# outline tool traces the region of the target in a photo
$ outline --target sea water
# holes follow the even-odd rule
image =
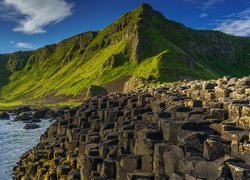
[[[34,129],[26,130],[22,128],[25,126],[25,123],[19,122],[12,122],[10,121],[15,117],[11,116],[11,120],[4,120],[0,120],[0,179],[3,180],[11,180],[12,178],[12,172],[13,168],[16,164],[17,163],[20,156],[21,156],[27,151],[31,149],[39,143],[40,136],[44,133],[51,123],[51,121],[47,120],[42,120],[42,122],[38,123],[41,127],[37,129]],[[10,123],[12,124],[7,124]]]

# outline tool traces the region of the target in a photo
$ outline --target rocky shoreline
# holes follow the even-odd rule
[[[105,96],[98,96],[90,98],[78,108],[66,109],[55,114],[56,120],[41,137],[38,145],[23,155],[17,165],[13,170],[13,179],[85,179],[99,180],[104,179],[117,179],[121,180],[128,179],[186,179],[190,180],[201,179],[250,179],[250,106],[249,102],[250,96],[250,77],[245,77],[240,79],[225,77],[217,80],[203,81],[184,81],[169,85],[164,85],[154,88],[141,89],[131,93],[116,93]]]
[[[25,106],[17,109],[5,111],[0,111],[0,120],[11,120],[10,122],[6,123],[11,125],[11,123],[17,122],[21,122],[25,124],[23,129],[35,129],[40,127],[37,123],[43,122],[41,121],[43,120],[47,120],[51,121],[60,115],[62,115],[65,109],[68,109],[66,108],[62,108],[55,111],[46,107],[42,108],[30,108],[29,106]],[[15,118],[11,119],[11,116]]]

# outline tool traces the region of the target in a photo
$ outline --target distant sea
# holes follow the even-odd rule
[[[41,127],[37,129],[30,130],[26,130],[22,128],[25,126],[25,123],[19,122],[12,122],[10,121],[14,118],[12,115],[11,120],[0,120],[0,179],[3,180],[11,180],[12,178],[12,170],[18,161],[19,157],[21,156],[27,151],[31,149],[39,143],[40,137],[46,130],[49,126],[52,123],[48,121],[50,120],[42,120],[42,122],[38,123]],[[6,124],[10,122],[12,124]]]

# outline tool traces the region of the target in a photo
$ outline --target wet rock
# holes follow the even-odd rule
[[[16,116],[14,120],[15,121],[28,121],[32,119],[32,118],[29,113],[28,113],[24,112],[26,113],[22,113]]]
[[[41,127],[37,124],[33,123],[29,123],[25,125],[23,129],[36,129]]]
[[[36,123],[43,122],[39,119],[33,119],[29,121],[32,123]]]
[[[26,121],[21,121],[24,123],[36,123],[43,122],[39,119],[33,119]]]
[[[10,117],[8,113],[4,111],[3,111],[1,112],[0,113],[0,119],[5,119],[5,120],[10,118]]]

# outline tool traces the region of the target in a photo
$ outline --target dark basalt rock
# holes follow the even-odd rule
[[[245,97],[250,98],[250,93],[241,90],[246,86],[247,82],[240,79],[231,79],[227,77],[212,81],[184,81],[169,85],[145,89],[139,89],[135,92],[124,93],[116,93],[104,96],[91,97],[79,107],[71,109],[69,108],[56,111],[48,110],[45,116],[51,116],[57,114],[56,120],[40,138],[40,143],[33,150],[26,153],[21,157],[17,165],[13,170],[13,179],[116,179],[120,180],[129,179],[226,179],[250,179],[250,168],[249,115],[250,109]],[[30,118],[29,113],[19,115],[21,119]],[[34,126],[30,122],[27,126]]]
[[[24,128],[25,129],[36,129],[41,127],[37,124],[33,123],[29,123],[25,125]]]
[[[43,122],[39,119],[33,119],[26,121],[21,121],[24,123],[36,123]]]
[[[0,119],[5,119],[5,120],[10,118],[9,114],[7,112],[3,111],[4,112],[0,112]]]
[[[33,119],[29,121],[32,123],[36,123],[43,122],[39,119]]]
[[[48,108],[42,108],[44,109],[39,109],[35,111],[32,115],[33,118],[37,118],[41,119],[45,118],[47,113],[49,110]]]
[[[18,114],[25,112],[30,112],[31,110],[32,109],[28,106],[23,106],[25,107],[21,107],[16,110],[15,113]]]
[[[14,120],[15,121],[28,121],[32,119],[32,118],[29,113],[25,112],[23,113],[22,113],[16,116]]]

